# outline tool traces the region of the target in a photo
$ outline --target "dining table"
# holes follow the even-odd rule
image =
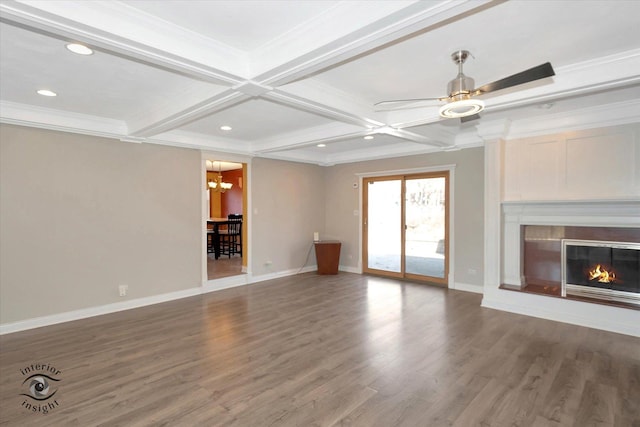
[[[207,229],[213,231],[212,235],[214,254],[214,258],[217,260],[220,256],[220,226],[228,225],[229,221],[228,218],[220,218],[212,217],[207,219]]]

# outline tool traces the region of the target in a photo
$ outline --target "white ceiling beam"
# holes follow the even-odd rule
[[[365,126],[380,126],[386,123],[386,114],[372,110],[370,103],[354,96],[354,94],[345,92],[316,79],[306,79],[277,88],[278,93],[286,94],[295,98],[311,100],[318,104],[359,117]]]
[[[262,97],[268,100],[293,107],[294,108],[326,117],[346,123],[362,126],[366,128],[371,128],[383,125],[382,122],[349,112],[345,109],[338,109],[323,103],[320,103],[308,98],[302,97],[276,89],[270,92],[265,93]]]
[[[170,115],[161,117],[151,122],[143,121],[128,123],[131,136],[142,137],[147,137],[165,132],[179,127],[191,122],[250,99],[250,96],[233,90],[228,90],[195,104],[187,107]]]
[[[4,21],[20,25],[56,38],[86,43],[92,47],[186,75],[216,84],[231,85],[240,83],[248,74],[248,57],[246,53],[235,49],[186,29],[158,19],[117,1],[28,1],[10,2],[4,1],[0,3],[0,12]]]
[[[385,159],[397,157],[424,154],[438,151],[442,151],[440,148],[407,142],[392,144],[382,147],[376,147],[368,150],[364,153],[357,151],[347,151],[339,153],[335,153],[327,155],[324,162],[329,165],[355,162],[371,160]]]
[[[361,138],[368,134],[362,130],[358,132],[353,132],[349,134],[341,133],[340,135],[336,135],[332,137],[328,137],[304,141],[298,141],[298,142],[286,145],[280,145],[273,148],[256,151],[255,154],[261,154],[270,153],[315,146],[319,144],[326,144],[343,141],[351,139]]]
[[[357,126],[350,125],[342,123],[332,123],[313,128],[296,131],[285,135],[279,135],[273,138],[252,144],[252,151],[257,154],[264,153],[271,153],[290,149],[301,148],[316,145],[320,143],[326,143],[339,141],[354,138],[360,138],[372,133],[367,129],[362,129]]]
[[[450,1],[445,0],[438,2],[415,1],[403,2],[383,2],[378,6],[386,9],[371,8],[366,2],[345,2],[321,16],[314,23],[306,23],[304,27],[261,47],[260,51],[251,55],[251,67],[254,80],[272,86],[278,86],[286,84],[355,57],[412,34],[467,15],[475,10],[482,10],[501,1],[483,0],[462,0]]]
[[[452,145],[452,143],[435,139],[402,129],[397,129],[389,127],[382,129],[377,133],[382,133],[413,142],[420,144],[433,146],[438,147],[448,147]]]

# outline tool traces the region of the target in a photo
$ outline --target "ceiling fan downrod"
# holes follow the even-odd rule
[[[465,50],[459,50],[452,53],[451,57],[454,63],[458,64],[458,75],[448,83],[447,89],[450,101],[454,101],[468,99],[471,97],[471,93],[475,85],[474,79],[467,76],[463,73],[463,65],[467,58],[471,55],[469,51]]]

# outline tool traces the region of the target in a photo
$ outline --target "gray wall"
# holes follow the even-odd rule
[[[258,158],[252,160],[252,210],[251,214],[252,226],[252,272],[255,276],[299,269],[306,265],[315,265],[315,256],[313,252],[309,253],[312,243],[314,230],[324,234],[325,218],[325,168],[314,165]]]
[[[201,286],[201,235],[200,155],[199,151],[152,145],[125,143],[116,140],[15,126],[1,125],[0,134],[0,322],[5,323],[124,301],[118,295],[118,284],[129,285],[128,300]]]
[[[202,280],[201,156],[199,151],[147,144],[124,143],[116,140],[0,124],[0,323],[7,323],[198,287]],[[251,213],[251,271],[256,276],[292,272],[316,262],[311,243],[314,231],[320,232],[323,239],[336,238],[343,242],[341,265],[356,268],[358,258],[358,218],[352,214],[358,207],[358,191],[351,188],[357,173],[450,164],[455,164],[455,282],[481,285],[482,270],[483,148],[453,152],[358,163],[328,167],[258,158],[252,160]],[[129,295],[124,299],[117,296],[120,283],[129,285]],[[477,270],[476,277],[466,274],[469,267]]]
[[[464,150],[421,155],[338,165],[326,168],[326,235],[342,241],[341,265],[356,269],[359,257],[359,218],[353,215],[353,210],[359,210],[359,193],[362,189],[353,189],[352,183],[358,182],[357,174],[364,173],[437,166],[442,165],[455,164],[454,201],[454,279],[458,283],[482,286],[483,268],[483,252],[484,148],[472,148]],[[469,269],[475,270],[477,274],[470,274]]]

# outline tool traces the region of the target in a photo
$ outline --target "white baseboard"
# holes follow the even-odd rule
[[[120,302],[66,312],[19,321],[0,325],[0,335],[62,323],[102,315],[170,301],[198,295],[202,293],[202,288],[198,287],[169,293],[134,299]]]
[[[481,307],[495,309],[550,320],[603,330],[638,337],[640,337],[640,314],[634,310],[597,305],[575,301],[562,301],[568,305],[564,310],[550,310],[539,307],[543,304],[515,304],[496,299],[490,299],[485,295],[482,301]],[[615,313],[605,313],[617,310],[630,310],[630,312],[635,312],[636,319],[632,319],[628,321],[620,321],[616,318]],[[570,310],[571,306],[579,305],[590,304],[591,313],[577,313],[578,310]],[[628,317],[633,317],[633,313]],[[541,299],[546,297],[539,296]]]
[[[483,289],[484,289],[482,285],[474,285],[458,282],[454,282],[453,286],[449,288],[452,289],[469,292],[481,294],[483,294]]]
[[[117,312],[198,295],[250,284],[259,283],[274,279],[290,276],[301,273],[316,271],[318,266],[313,265],[298,269],[293,269],[261,275],[253,276],[249,274],[238,275],[206,282],[202,287],[192,288],[174,292],[103,305],[20,321],[0,325],[0,335],[82,319],[95,316]],[[455,283],[455,289],[471,292],[482,293],[483,287],[460,283]],[[361,274],[357,268],[345,266],[341,266],[339,271]],[[520,312],[515,310],[503,309],[507,311]],[[483,301],[483,306],[490,306],[485,305],[486,297]],[[545,316],[535,316],[546,318]]]
[[[0,335],[62,323],[146,306],[170,301],[245,285],[289,276],[304,272],[316,271],[318,267],[314,265],[299,269],[292,269],[265,275],[255,276],[244,274],[208,281],[202,287],[192,288],[174,292],[146,297],[66,312],[8,323],[0,324]]]
[[[250,275],[246,274],[237,275],[226,277],[220,279],[210,280],[203,285],[202,290],[202,294],[230,288],[246,285],[250,283]]]
[[[357,267],[353,267],[341,265],[339,267],[339,271],[342,271],[352,273],[361,274],[362,272]]]
[[[307,272],[316,271],[318,266],[313,265],[311,266],[304,267],[301,269],[293,269],[276,272],[260,275],[255,275],[250,278],[250,283],[257,283],[274,279],[285,277]]]

